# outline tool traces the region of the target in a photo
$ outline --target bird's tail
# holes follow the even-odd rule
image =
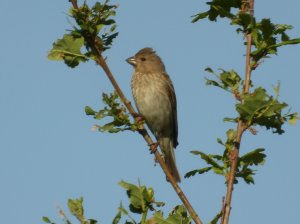
[[[180,182],[181,181],[180,176],[178,170],[176,166],[175,157],[174,151],[173,142],[170,138],[164,137],[166,138],[160,138],[160,142],[159,142],[163,153],[164,155],[165,163],[172,175],[176,182]]]

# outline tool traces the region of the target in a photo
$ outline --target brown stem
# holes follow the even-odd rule
[[[231,159],[232,161],[230,170],[229,177],[227,180],[227,190],[225,202],[225,207],[223,216],[222,221],[223,219],[222,224],[228,224],[229,222],[229,218],[230,214],[231,206],[232,195],[235,177],[236,172],[238,163],[239,152],[241,140],[243,134],[245,130],[244,123],[241,121],[239,121],[237,127],[236,145],[231,153]]]
[[[232,196],[233,189],[237,168],[239,156],[239,151],[241,143],[242,136],[244,132],[247,128],[243,121],[241,120],[240,119],[237,125],[236,134],[235,147],[234,147],[232,152],[231,153],[231,157],[232,161],[228,180],[227,181],[227,190],[225,202],[225,210],[222,219],[222,224],[228,224],[230,215]],[[248,32],[247,37],[246,60],[245,79],[243,91],[243,94],[249,93],[250,86],[251,82],[251,70],[252,72],[251,63],[251,54],[252,38],[252,34]],[[246,0],[248,1],[243,1],[243,8],[247,12],[249,12],[253,17],[254,11],[254,0]]]
[[[96,55],[96,61],[98,65],[100,65],[109,79],[115,90],[126,107],[132,116],[133,115],[137,114],[131,104],[127,99],[118,84],[110,70],[105,60],[102,55],[101,51],[95,43],[95,40],[91,39],[88,35],[84,36],[84,37],[87,42]],[[183,203],[189,212],[191,216],[196,224],[202,224],[202,222],[183,192],[177,183],[172,176],[163,159],[160,153],[156,149],[155,155],[156,159],[160,165],[172,186]],[[153,146],[154,143],[147,131],[143,125],[139,125],[139,132],[142,136],[148,145]],[[69,0],[72,4],[75,9],[78,9],[77,0]]]
[[[252,42],[252,35],[251,33],[247,35],[247,40],[246,57],[246,69],[245,82],[244,86],[243,93],[247,93],[249,92],[251,77],[251,55],[250,57]],[[254,0],[249,0],[252,1]]]
[[[77,0],[69,0],[69,2],[71,2],[73,6],[73,8],[78,9],[78,7]]]

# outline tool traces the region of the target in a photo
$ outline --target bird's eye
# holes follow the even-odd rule
[[[142,61],[146,61],[146,58],[142,57],[141,60]]]

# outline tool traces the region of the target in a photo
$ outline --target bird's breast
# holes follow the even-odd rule
[[[166,87],[167,85],[166,81],[163,74],[151,73],[147,74],[135,73],[133,76],[131,86],[134,99],[139,112],[144,116],[149,127],[153,132],[163,132],[171,126],[172,126],[172,109],[171,104]]]

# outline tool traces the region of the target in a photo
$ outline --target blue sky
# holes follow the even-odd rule
[[[111,223],[121,199],[124,205],[128,203],[125,191],[117,184],[121,180],[137,183],[139,177],[141,183],[154,187],[157,201],[167,201],[166,211],[170,211],[173,205],[180,203],[159,167],[154,165],[154,161],[141,137],[133,133],[110,134],[90,131],[96,121],[84,114],[84,107],[88,105],[94,108],[102,108],[101,92],[111,92],[112,88],[104,74],[93,62],[85,63],[74,69],[70,69],[61,62],[47,61],[47,54],[55,40],[61,37],[70,26],[67,16],[70,4],[66,1],[0,1],[1,37],[0,100],[1,104],[0,129],[0,176],[1,182],[0,201],[1,223],[42,223],[41,216],[48,216],[60,224],[57,207],[66,210],[67,198],[84,197],[86,216],[98,220],[102,223]],[[235,126],[222,121],[223,117],[234,116],[234,100],[230,95],[212,87],[205,87],[204,80],[206,67],[234,69],[242,75],[244,71],[244,60],[245,48],[242,44],[242,37],[238,36],[226,20],[215,23],[204,21],[194,24],[190,23],[192,14],[208,9],[204,1],[114,1],[119,4],[116,18],[119,34],[111,50],[105,52],[111,69],[127,97],[131,100],[130,83],[132,68],[124,60],[144,47],[153,47],[162,58],[175,86],[178,102],[179,145],[176,151],[177,163],[182,176],[188,171],[204,165],[202,161],[188,152],[192,150],[202,150],[208,153],[219,153],[222,149],[216,142],[216,138],[225,138],[225,131]],[[286,134],[278,136],[259,128],[257,136],[246,133],[241,146],[242,153],[261,147],[266,149],[267,159],[266,164],[258,169],[254,185],[239,184],[235,188],[232,207],[231,223],[296,223],[299,219],[298,214],[300,209],[299,146],[300,124],[293,126],[285,125]],[[270,92],[280,79],[281,85],[281,100],[288,103],[294,111],[300,112],[299,66],[300,46],[289,46],[279,50],[279,55],[265,61],[253,74],[253,84],[263,86]],[[226,191],[223,178],[212,174],[206,174],[182,181],[182,187],[205,224],[219,211],[222,197]],[[295,27],[290,33],[290,37],[300,37],[299,11],[300,2],[296,0],[283,1],[257,1],[254,6],[257,18],[271,18],[273,22],[290,24]]]

